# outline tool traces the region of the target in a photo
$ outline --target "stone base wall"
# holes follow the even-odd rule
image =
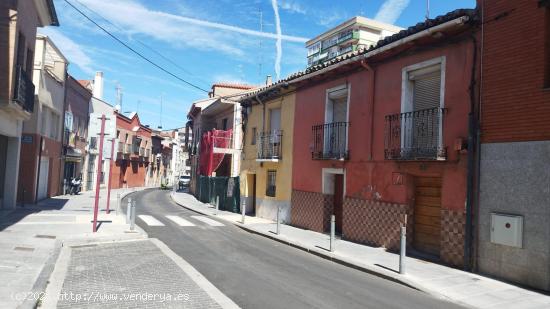
[[[441,232],[440,255],[441,261],[452,266],[461,267],[464,265],[464,252],[465,230],[465,225],[466,217],[464,211],[457,211],[442,209],[441,212]]]
[[[322,233],[328,231],[330,227],[330,217],[332,213],[333,201],[333,196],[316,192],[312,192],[293,190],[291,197],[291,225],[302,228]]]
[[[400,241],[400,227],[406,214],[408,215],[407,234],[412,232],[411,228],[413,225],[411,212],[408,205],[379,202],[369,200],[346,197],[344,201],[343,216],[343,224],[342,228],[343,236],[346,240],[362,243],[374,246],[384,247],[390,250],[398,250]],[[412,237],[408,237],[409,243]]]

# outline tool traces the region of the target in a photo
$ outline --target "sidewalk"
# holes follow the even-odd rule
[[[334,254],[329,251],[329,235],[322,234],[285,225],[281,225],[281,231],[280,235],[275,235],[276,225],[273,221],[249,216],[245,217],[245,224],[241,223],[242,215],[224,211],[216,212],[212,206],[198,201],[190,194],[178,192],[172,192],[171,197],[177,204],[197,212],[231,222],[247,230],[302,249],[333,261],[354,267],[381,277],[413,287],[437,297],[449,300],[472,308],[550,308],[550,296],[524,289],[496,280],[437,264],[409,257],[406,261],[406,275],[398,274],[399,255],[385,251],[383,248],[376,248],[341,240],[336,241]]]
[[[239,307],[216,288],[190,265],[173,252],[163,243],[156,239],[90,244],[63,248],[42,302],[40,308],[202,308],[237,308]]]
[[[111,191],[111,209],[116,210],[108,214],[104,213],[107,191],[101,190],[98,219],[99,225],[97,233],[92,233],[92,226],[94,199],[94,192],[85,192],[75,196],[60,196],[44,200],[35,205],[27,205],[11,210],[0,210],[0,279],[0,308],[34,308],[36,301],[23,295],[31,293],[39,293],[44,291],[50,274],[53,270],[61,247],[68,244],[86,242],[110,241],[147,238],[147,234],[136,226],[136,233],[127,233],[128,227],[122,214],[116,212],[118,195],[123,196],[143,188],[121,189]]]

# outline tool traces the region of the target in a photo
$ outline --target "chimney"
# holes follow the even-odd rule
[[[266,85],[268,86],[272,84],[272,77],[271,75],[267,75],[266,80]]]
[[[104,85],[103,76],[103,72],[96,72],[93,85],[93,96],[96,98],[103,100],[103,93]]]

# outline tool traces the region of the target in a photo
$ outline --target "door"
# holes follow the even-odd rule
[[[4,192],[5,177],[6,171],[7,152],[8,142],[8,137],[0,135],[0,210],[2,207]]]
[[[252,209],[254,212],[254,216],[256,213],[256,174],[252,174],[250,178],[250,180],[249,187],[251,191],[249,196],[251,196],[252,202],[251,200],[252,205]]]
[[[333,207],[334,207],[333,211],[335,218],[335,227],[336,233],[341,234],[342,232],[343,207],[344,183],[344,178],[342,174],[334,174],[334,203]]]
[[[417,177],[415,180],[415,195],[414,218],[414,240],[413,242],[414,248],[421,252],[436,256],[439,256],[440,250],[441,213],[441,178],[429,177]]]
[[[40,161],[40,165],[39,176],[38,184],[37,201],[47,198],[48,193],[48,189],[49,167],[49,158],[47,157],[42,157]]]

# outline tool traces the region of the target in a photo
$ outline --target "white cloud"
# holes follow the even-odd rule
[[[292,0],[284,0],[279,3],[279,7],[282,9],[291,13],[303,14],[303,15],[307,14],[307,10],[299,3]]]
[[[39,32],[51,38],[54,43],[68,59],[70,63],[77,65],[83,72],[90,75],[94,75],[96,73],[92,67],[93,61],[87,54],[84,50],[84,48],[63,34],[59,31],[51,27],[47,27],[45,28],[41,28]]]
[[[377,13],[374,19],[381,22],[392,24],[394,24],[401,15],[404,10],[409,6],[410,0],[386,0],[381,7]]]

